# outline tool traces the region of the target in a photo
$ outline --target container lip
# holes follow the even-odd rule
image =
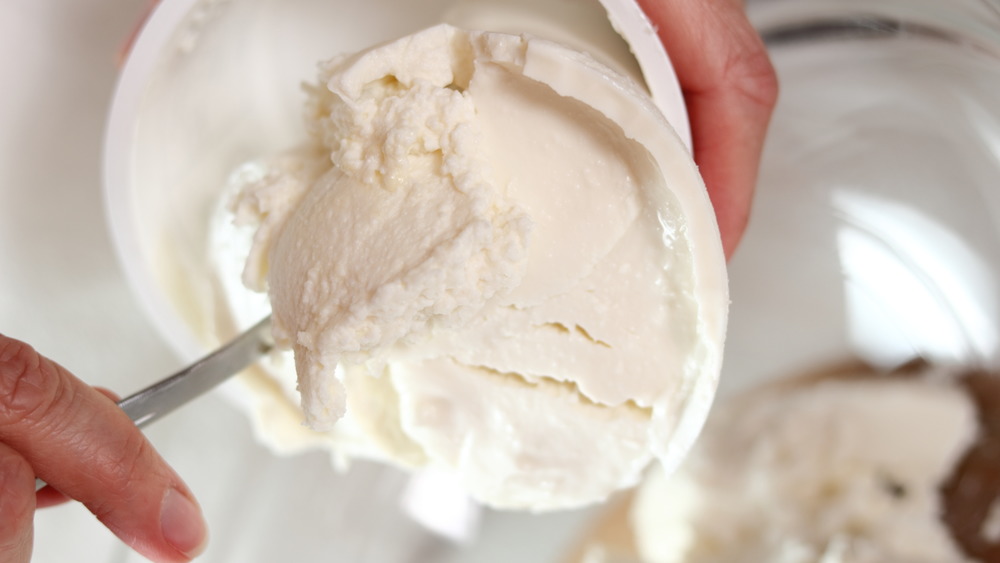
[[[692,150],[692,139],[689,119],[679,81],[675,69],[655,28],[638,3],[633,0],[600,0],[607,11],[609,20],[614,28],[626,40],[638,63],[655,105],[663,112],[668,121],[674,128],[688,150]]]
[[[150,257],[143,261],[142,234],[134,211],[138,206],[134,192],[129,188],[133,182],[129,162],[133,157],[139,110],[145,89],[154,71],[156,61],[185,17],[199,0],[173,0],[158,3],[137,35],[135,42],[119,73],[106,122],[103,142],[102,171],[104,208],[113,248],[130,290],[147,316],[173,350],[183,359],[189,361],[201,356],[204,349],[187,325],[160,291],[153,275],[154,267]]]

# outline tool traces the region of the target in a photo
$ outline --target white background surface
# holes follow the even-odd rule
[[[0,4],[0,73],[4,84],[0,105],[0,332],[25,340],[90,383],[127,393],[176,368],[179,364],[141,314],[126,287],[113,254],[105,226],[100,183],[100,152],[105,115],[117,73],[116,54],[146,7],[140,0],[8,0]],[[35,561],[112,561],[128,559],[129,552],[80,505],[70,504],[37,513]],[[150,432],[162,452],[184,476],[197,473],[198,465],[212,462],[206,455],[198,462],[198,450],[212,446],[192,430],[219,412],[220,426],[239,433],[243,430],[234,416],[212,396],[192,406],[185,416]],[[197,490],[211,486],[196,477],[188,481]]]
[[[171,370],[177,363],[142,316],[126,288],[114,258],[104,224],[100,186],[99,161],[104,116],[116,74],[115,54],[144,8],[140,0],[8,0],[0,4],[0,72],[4,85],[0,98],[0,332],[27,341],[85,379],[122,392],[135,387],[144,376]],[[120,558],[117,540],[97,523],[83,507],[73,504],[40,512],[37,518],[36,561],[56,561],[91,560],[96,561]]]
[[[104,122],[117,74],[116,54],[147,7],[143,0],[5,0],[0,3],[0,231],[0,332],[26,341],[91,384],[107,387],[125,396],[180,367],[180,363],[153,330],[126,287],[107,233],[101,193],[100,158]],[[403,479],[390,470],[362,465],[346,479],[332,479],[328,459],[318,454],[289,459],[272,457],[253,442],[248,425],[226,402],[210,394],[148,429],[147,435],[198,495],[210,527],[210,547],[200,561],[359,561],[365,556],[372,561],[552,561],[572,537],[583,515],[574,513],[536,518],[487,514],[483,535],[475,547],[454,553],[424,536],[403,518],[377,510],[378,494],[391,505]],[[119,562],[143,560],[107,532],[83,506],[72,503],[38,512],[33,562]],[[375,547],[357,538],[366,530],[379,532]]]

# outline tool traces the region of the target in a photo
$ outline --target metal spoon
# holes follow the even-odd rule
[[[168,377],[117,402],[118,406],[133,420],[138,427],[142,427],[156,420],[205,393],[251,364],[273,348],[274,343],[271,337],[271,320],[269,316],[228,343],[192,364]],[[36,491],[46,485],[42,480],[36,480]]]
[[[273,348],[274,343],[271,337],[271,317],[269,316],[223,346],[178,372],[117,402],[138,427],[143,427],[205,393],[251,364]]]

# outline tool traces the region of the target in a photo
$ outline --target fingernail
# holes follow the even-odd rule
[[[207,538],[206,527],[199,508],[186,496],[176,489],[170,488],[165,495],[161,509],[161,528],[164,538],[179,551],[190,557],[194,557],[203,551]]]

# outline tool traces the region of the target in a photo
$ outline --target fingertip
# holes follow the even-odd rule
[[[146,500],[139,501],[151,510],[137,518],[121,518],[121,514],[95,515],[122,541],[144,557],[157,563],[181,563],[189,561],[201,554],[207,545],[208,536],[207,527],[198,504],[180,481],[162,488],[163,494],[154,501],[147,490],[140,495]],[[147,514],[153,518],[147,520]]]
[[[724,226],[720,224],[720,233],[723,249],[727,262],[734,256],[743,238],[745,232],[749,223],[750,211],[750,203],[747,203],[745,207],[733,210],[725,219]]]
[[[164,539],[178,551],[189,558],[195,557],[204,551],[207,543],[207,529],[200,508],[194,499],[176,488],[169,488],[165,494],[161,508],[160,523]]]

